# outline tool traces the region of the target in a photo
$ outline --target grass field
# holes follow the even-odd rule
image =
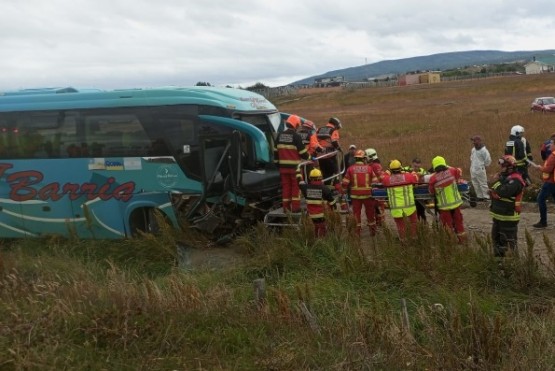
[[[166,229],[162,236],[115,242],[49,239],[39,240],[0,241],[0,370],[68,369],[143,370],[503,370],[548,370],[555,365],[555,254],[549,237],[535,242],[528,234],[519,254],[498,262],[492,255],[490,238],[475,237],[468,246],[457,245],[452,236],[437,228],[421,226],[418,240],[401,246],[386,227],[375,239],[355,240],[349,228],[334,220],[328,238],[314,241],[309,224],[300,230],[276,234],[260,225],[234,242],[243,255],[242,262],[220,269],[179,269],[175,246],[181,239],[203,247],[203,236]],[[321,125],[332,115],[343,120],[342,143],[376,148],[383,161],[395,158],[406,161],[417,155],[428,162],[439,153],[450,163],[468,170],[471,134],[482,133],[493,156],[500,154],[512,124],[522,123],[539,159],[539,144],[555,130],[555,116],[529,113],[529,105],[534,96],[555,95],[555,74],[445,83],[436,85],[355,90],[308,90],[276,102],[281,110],[306,116]],[[550,265],[539,264],[532,252],[536,245],[544,245]]]

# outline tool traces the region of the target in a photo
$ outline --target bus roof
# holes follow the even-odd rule
[[[263,96],[246,90],[231,88],[221,88],[201,86],[193,87],[168,87],[141,89],[104,90],[90,89],[79,90],[71,87],[61,88],[28,89],[16,91],[0,92],[0,112],[27,111],[36,111],[56,109],[76,109],[166,105],[191,104],[207,105],[240,111],[277,111],[276,107]]]

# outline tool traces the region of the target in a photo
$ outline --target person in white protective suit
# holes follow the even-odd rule
[[[483,142],[483,138],[479,135],[475,135],[470,138],[473,144],[471,151],[470,162],[471,160],[470,171],[471,181],[475,191],[476,195],[478,201],[484,201],[489,200],[489,189],[486,169],[491,163],[491,155]]]

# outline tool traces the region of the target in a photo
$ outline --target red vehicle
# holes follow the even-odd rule
[[[555,98],[553,97],[541,97],[534,99],[534,100],[531,105],[531,111],[536,111],[544,113],[548,112],[553,113],[555,113]]]

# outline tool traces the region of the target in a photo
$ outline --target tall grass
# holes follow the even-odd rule
[[[547,369],[554,363],[555,329],[553,302],[555,291],[555,275],[544,272],[526,252],[499,262],[491,254],[491,240],[477,236],[476,244],[461,247],[444,229],[421,226],[419,239],[401,245],[387,229],[372,240],[356,240],[338,223],[326,239],[314,240],[310,226],[277,234],[260,226],[236,241],[245,253],[244,264],[219,271],[181,271],[175,267],[177,260],[156,242],[143,240],[144,249],[150,248],[149,256],[138,259],[126,241],[103,246],[81,245],[79,250],[71,241],[42,244],[33,239],[4,246],[1,254],[0,295],[0,367],[6,369],[64,368],[107,369],[478,369]],[[265,301],[256,304],[252,283],[261,277],[266,281]],[[148,261],[156,258],[170,268],[164,273]],[[108,246],[116,253],[110,260],[97,251]]]

